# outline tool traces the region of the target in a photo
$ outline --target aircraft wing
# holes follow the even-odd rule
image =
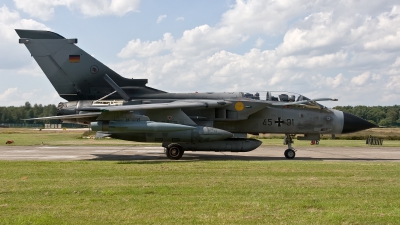
[[[44,120],[65,119],[73,119],[84,118],[97,117],[102,113],[100,112],[96,112],[92,113],[87,113],[77,114],[67,115],[59,116],[41,117],[36,118],[22,119],[25,120]]]
[[[112,106],[100,107],[96,107],[80,108],[81,111],[102,112],[106,112],[127,111],[145,110],[160,109],[166,109],[189,108],[216,108],[226,106],[232,104],[232,103],[228,101],[218,100],[181,100],[168,103],[141,104],[135,105]]]
[[[135,105],[111,106],[101,107],[93,107],[81,108],[78,110],[83,111],[90,112],[92,113],[85,113],[69,115],[57,116],[44,117],[25,119],[23,120],[41,120],[68,119],[91,118],[96,118],[102,114],[102,112],[109,112],[132,111],[141,110],[164,109],[168,109],[191,108],[214,108],[226,106],[232,104],[232,102],[220,100],[183,100],[177,101],[167,103],[141,104]]]

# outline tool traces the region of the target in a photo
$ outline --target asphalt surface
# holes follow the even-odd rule
[[[150,160],[161,161],[168,160],[165,155],[163,147],[109,147],[87,146],[0,146],[0,160],[51,160],[55,161],[74,160]],[[400,148],[380,147],[372,147],[368,146],[364,148],[358,147],[304,147],[297,150],[295,160],[335,161],[385,161],[400,162]],[[187,151],[180,160],[276,160],[286,160],[283,155],[285,148],[276,146],[262,146],[255,150],[250,152],[235,153],[229,152],[197,152]]]

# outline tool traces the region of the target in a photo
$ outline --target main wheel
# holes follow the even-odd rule
[[[287,159],[291,159],[295,158],[295,151],[291,149],[287,149],[284,153],[284,154]]]
[[[176,144],[172,144],[166,148],[166,155],[169,159],[178,160],[181,158],[184,152],[184,151],[180,145]]]

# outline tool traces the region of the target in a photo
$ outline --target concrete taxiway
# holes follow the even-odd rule
[[[168,160],[165,155],[163,147],[129,147],[69,146],[0,146],[0,160],[100,160]],[[352,161],[387,161],[400,162],[400,149],[387,147],[372,147],[368,146],[364,148],[356,147],[306,147],[297,150],[295,160],[329,160]],[[235,153],[229,152],[198,152],[186,151],[181,160],[286,160],[283,155],[285,148],[276,146],[262,146],[255,150],[250,152]]]

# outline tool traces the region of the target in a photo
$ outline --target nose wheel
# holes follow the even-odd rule
[[[284,153],[284,154],[287,159],[291,159],[295,158],[295,151],[291,149],[287,149]]]
[[[285,133],[285,137],[283,143],[284,145],[288,145],[288,148],[284,153],[285,158],[290,159],[294,159],[296,154],[295,152],[296,150],[292,147],[293,141],[293,137],[296,135],[286,134]]]

